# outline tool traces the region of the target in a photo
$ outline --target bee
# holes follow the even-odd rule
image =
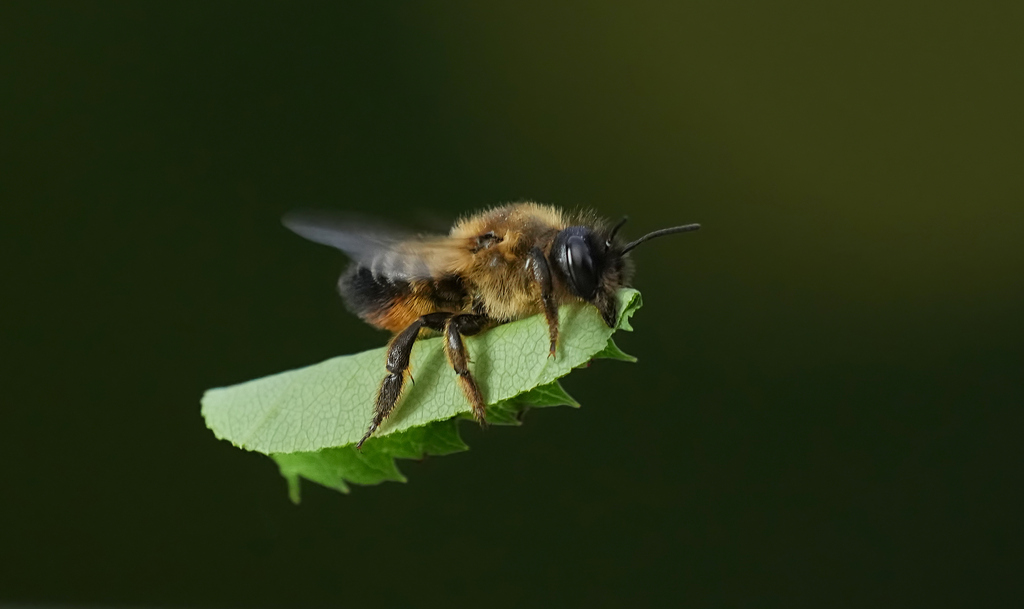
[[[632,268],[626,255],[640,244],[657,237],[700,229],[699,223],[657,230],[625,244],[617,235],[627,219],[612,225],[589,213],[568,214],[554,207],[528,201],[500,206],[460,219],[445,236],[414,235],[324,212],[298,211],[285,215],[282,224],[304,238],[339,249],[353,260],[337,284],[347,308],[373,326],[393,332],[385,359],[386,374],[381,383],[367,431],[356,445],[359,449],[391,413],[402,394],[413,345],[420,336],[442,334],[444,351],[477,421],[486,425],[485,401],[468,365],[469,357],[462,337],[479,334],[497,325],[543,313],[549,330],[549,357],[555,357],[559,334],[558,307],[572,302],[594,305],[609,328],[616,324],[618,313],[617,290],[629,284]]]

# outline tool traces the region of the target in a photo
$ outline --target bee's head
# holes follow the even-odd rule
[[[625,245],[616,240],[616,235],[625,222],[625,217],[609,231],[583,226],[571,226],[559,232],[553,242],[550,257],[557,272],[570,292],[596,307],[609,327],[614,327],[618,316],[617,290],[626,284],[630,270],[625,257],[628,252],[644,241],[664,235],[700,229],[700,224],[692,224],[655,231]]]

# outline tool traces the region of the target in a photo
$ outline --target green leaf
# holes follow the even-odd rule
[[[411,370],[414,377],[393,414],[359,452],[353,447],[367,427],[378,386],[384,374],[385,348],[334,358],[314,365],[227,387],[208,390],[202,398],[202,413],[213,434],[241,448],[271,455],[288,481],[292,500],[299,501],[299,476],[345,493],[349,483],[372,484],[387,480],[405,481],[393,459],[448,454],[466,449],[458,435],[456,418],[471,411],[444,356],[440,337],[417,341],[412,353]],[[629,288],[619,292],[620,312],[615,329],[606,326],[592,305],[571,305],[560,308],[560,339],[556,357],[547,357],[547,324],[541,315],[496,327],[482,335],[466,338],[472,369],[487,400],[490,423],[518,425],[526,409],[563,404],[579,406],[555,381],[595,357],[632,360],[609,340],[616,328],[631,329],[627,320],[641,305],[640,293]]]

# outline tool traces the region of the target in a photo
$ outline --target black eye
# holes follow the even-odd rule
[[[579,296],[587,300],[592,299],[596,292],[598,279],[590,247],[582,236],[575,235],[566,239],[565,252],[569,278],[575,290]]]

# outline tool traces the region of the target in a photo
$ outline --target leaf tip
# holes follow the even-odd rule
[[[288,488],[288,495],[291,502],[295,505],[299,505],[301,502],[301,498],[300,481],[298,475],[285,475]]]
[[[623,288],[618,294],[620,305],[619,317],[615,328],[627,331],[633,331],[633,327],[628,323],[631,317],[642,305],[642,297],[639,291],[631,288]]]

